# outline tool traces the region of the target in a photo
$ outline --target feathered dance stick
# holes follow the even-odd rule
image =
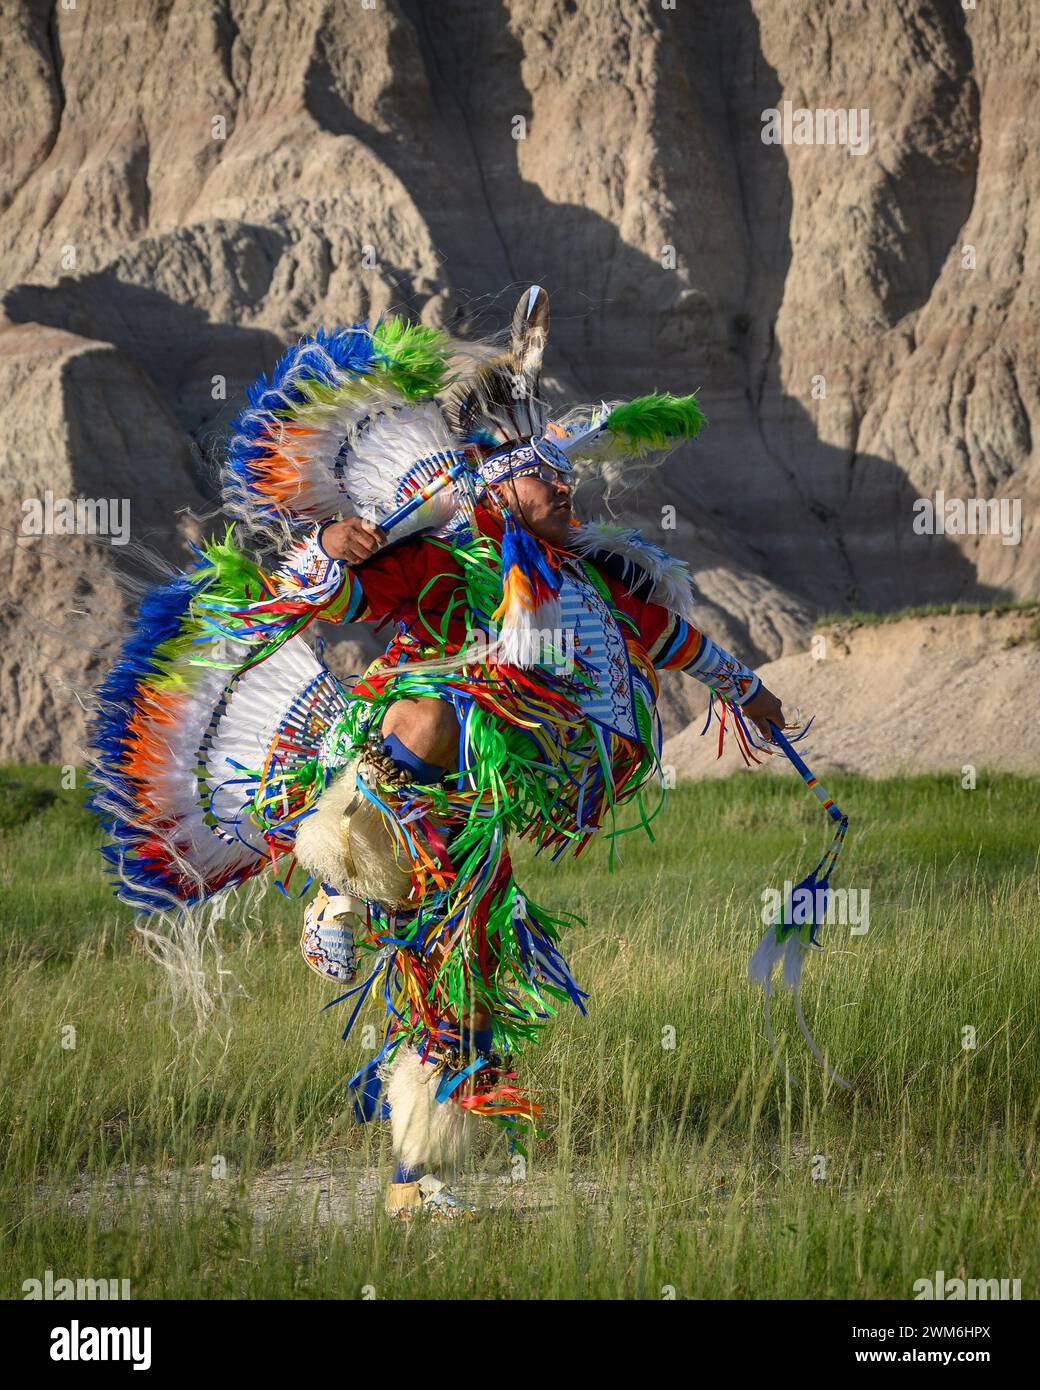
[[[797,1082],[779,1056],[771,1026],[770,1009],[775,966],[783,959],[782,987],[791,990],[799,1028],[806,1042],[832,1081],[846,1089],[852,1088],[825,1060],[808,1029],[800,1001],[800,987],[802,968],[811,945],[818,945],[815,932],[825,921],[830,878],[844,843],[849,821],[777,725],[769,722],[774,742],[784,753],[836,825],[832,840],[818,864],[791,892],[782,904],[778,920],[771,925],[759,944],[748,966],[749,979],[763,988],[767,1037],[777,1061],[791,1081]]]

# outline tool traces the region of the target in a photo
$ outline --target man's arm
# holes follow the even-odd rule
[[[460,568],[442,548],[428,544],[423,537],[413,537],[388,546],[385,531],[356,517],[319,525],[288,557],[281,573],[291,576],[290,583],[318,596],[321,604],[320,619],[332,622],[371,622],[378,625],[388,618],[409,620],[443,613],[451,592],[461,580]]]
[[[634,621],[656,669],[682,670],[741,708],[743,714],[755,723],[765,738],[771,739],[770,721],[784,728],[784,717],[781,702],[762,682],[756,673],[681,616],[660,604],[638,597],[622,584],[608,580],[616,602]]]
[[[329,548],[325,540],[339,523],[326,523],[313,529],[310,535],[293,546],[286,556],[276,575],[279,593],[283,597],[303,597],[321,607],[318,617],[329,622],[362,621],[375,617],[362,585],[339,551],[345,547]],[[365,553],[375,553],[375,544],[373,540]]]
[[[784,717],[781,702],[763,683],[758,675],[708,636],[677,615],[669,614],[671,620],[664,629],[650,654],[656,669],[679,669],[692,676],[740,707],[745,715],[754,722],[765,737],[771,739],[770,721],[784,728]]]

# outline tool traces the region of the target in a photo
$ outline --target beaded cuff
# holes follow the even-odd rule
[[[716,694],[742,706],[755,696],[761,687],[761,679],[751,670],[716,643],[709,636],[704,635],[696,657],[683,670],[711,688]]]

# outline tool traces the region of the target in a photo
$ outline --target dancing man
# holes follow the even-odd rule
[[[274,571],[254,562],[230,536],[203,548],[195,569],[150,597],[98,704],[95,803],[109,830],[118,892],[149,917],[149,939],[185,978],[198,981],[198,954],[214,938],[199,925],[205,904],[255,878],[266,864],[299,866],[321,888],[306,910],[302,948],[311,968],[345,985],[346,1037],[366,1000],[380,996],[387,1016],[381,1047],[350,1082],[359,1118],[389,1115],[396,1165],[385,1206],[394,1217],[464,1213],[445,1182],[461,1165],[478,1115],[505,1127],[514,1145],[537,1124],[538,1103],[520,1084],[514,1062],[567,1000],[585,1012],[586,997],[561,952],[561,931],[581,924],[532,901],[514,878],[509,844],[525,838],[542,854],[580,853],[595,832],[614,838],[648,823],[664,801],[657,672],[679,668],[709,686],[713,713],[746,751],[764,747],[784,721],[780,703],[753,672],[695,627],[689,569],[633,529],[578,521],[571,505],[576,475],[610,462],[662,457],[704,424],[696,398],[659,395],[550,418],[538,392],[549,318],[546,292],[535,286],[519,301],[505,352],[469,360],[435,331],[394,319],[302,340],[253,388],[230,447],[223,498],[242,535],[291,541]],[[358,680],[339,682],[301,634],[314,621],[392,625],[389,646]]]

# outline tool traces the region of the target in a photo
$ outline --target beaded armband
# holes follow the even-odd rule
[[[321,536],[325,527],[317,528],[305,539],[296,544],[285,559],[284,570],[298,579],[301,587],[307,590],[334,591],[342,579],[344,562],[330,557],[321,546]]]
[[[280,597],[296,599],[318,607],[321,618],[334,622],[346,622],[362,620],[368,615],[369,607],[359,578],[344,561],[329,556],[320,543],[324,527],[318,527],[306,538],[297,542],[287,554],[276,575],[277,590]]]
[[[703,683],[711,687],[714,692],[735,704],[742,706],[755,696],[761,687],[761,679],[751,670],[707,636],[703,635],[700,647],[695,658],[682,669]]]

